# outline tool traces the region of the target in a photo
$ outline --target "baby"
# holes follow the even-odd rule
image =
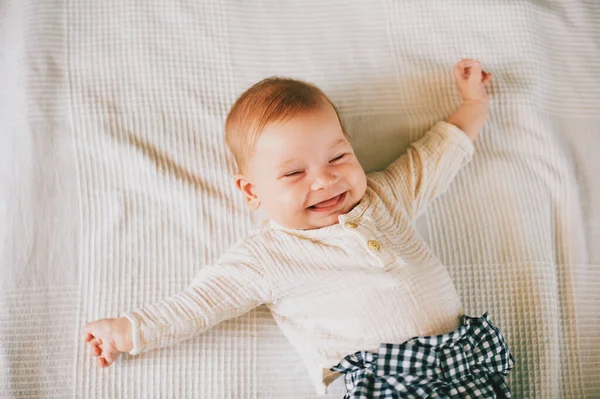
[[[215,265],[204,266],[186,290],[155,304],[125,313],[119,318],[94,321],[84,326],[85,340],[100,367],[110,366],[122,352],[134,354],[173,344],[192,337],[225,320],[235,317],[265,303],[284,334],[298,351],[319,394],[324,394],[329,383],[340,374],[345,375],[347,398],[448,397],[510,398],[510,393],[504,379],[514,362],[501,334],[486,314],[480,317],[464,317],[461,302],[446,269],[430,251],[414,227],[414,221],[426,206],[444,191],[473,154],[475,141],[488,116],[490,100],[487,88],[493,74],[484,72],[479,62],[464,59],[455,66],[454,75],[463,103],[448,119],[437,124],[383,171],[366,175],[352,149],[336,108],[320,89],[302,81],[270,77],[249,88],[232,106],[225,125],[226,141],[240,169],[234,180],[251,210],[262,209],[269,218],[249,236],[222,255]]]

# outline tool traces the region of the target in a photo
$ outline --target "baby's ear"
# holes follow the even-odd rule
[[[248,207],[252,210],[257,210],[260,206],[260,201],[255,192],[255,188],[251,181],[244,175],[239,174],[235,176],[235,182],[236,186],[242,193],[246,201]]]

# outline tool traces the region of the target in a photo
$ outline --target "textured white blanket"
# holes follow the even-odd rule
[[[50,0],[42,2],[18,0],[0,5],[0,267],[0,398],[311,398],[316,396],[301,362],[262,307],[186,343],[133,358],[125,357],[108,370],[97,370],[80,339],[84,322],[149,303],[184,288],[196,271],[248,231],[253,223],[232,183],[233,163],[224,145],[222,123],[231,103],[247,86],[268,75],[286,75],[310,80],[324,89],[339,107],[361,161],[368,171],[384,167],[434,122],[447,116],[458,103],[450,68],[462,57],[478,58],[495,75],[492,115],[478,143],[475,158],[444,196],[437,200],[419,221],[420,231],[451,272],[469,314],[479,315],[487,310],[505,334],[517,361],[509,381],[516,398],[600,397],[600,179],[600,2],[579,0],[551,1],[301,1]],[[343,385],[338,379],[327,397],[342,397]]]

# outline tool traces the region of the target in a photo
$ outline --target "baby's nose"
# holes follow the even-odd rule
[[[339,179],[337,175],[332,173],[321,173],[316,176],[311,186],[311,190],[317,190],[329,187],[337,183]]]

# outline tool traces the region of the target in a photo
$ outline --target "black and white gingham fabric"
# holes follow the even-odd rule
[[[447,334],[435,336],[415,337],[401,344],[381,344],[377,353],[363,351],[347,356],[337,365],[331,369],[345,375],[345,381],[348,392],[343,399],[452,398],[511,398],[510,390],[504,379],[511,369],[514,361],[501,333],[486,313],[480,318],[464,316],[464,322],[459,328]]]

